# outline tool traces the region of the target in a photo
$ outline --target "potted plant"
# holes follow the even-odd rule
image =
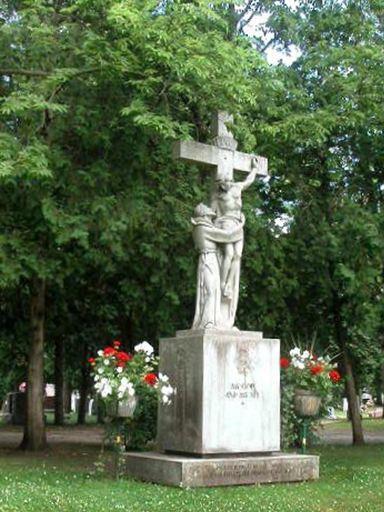
[[[333,364],[329,356],[318,357],[308,350],[301,351],[297,346],[289,352],[289,358],[285,357],[281,357],[280,364],[282,368],[286,373],[287,379],[295,387],[294,404],[296,415],[303,417],[314,417],[318,415],[322,399],[326,397],[330,392],[332,387],[341,380],[340,373],[336,370],[337,365]]]
[[[106,407],[107,415],[111,417],[131,418],[134,414],[140,395],[146,393],[151,393],[158,396],[164,404],[169,404],[175,389],[170,385],[168,377],[162,373],[156,374],[159,360],[154,355],[154,349],[149,343],[145,341],[135,346],[133,355],[121,350],[121,342],[116,339],[112,344],[97,352],[97,357],[90,357],[88,361],[92,367],[94,379],[94,389]]]

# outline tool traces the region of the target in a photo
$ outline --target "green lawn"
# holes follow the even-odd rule
[[[369,432],[384,432],[384,419],[363,419],[363,427],[364,431]],[[346,420],[333,420],[324,422],[326,426],[326,431],[345,430],[351,431],[351,423]]]
[[[248,486],[227,488],[184,490],[137,482],[126,479],[115,481],[104,476],[95,476],[93,463],[97,458],[97,451],[79,446],[63,448],[42,456],[28,456],[15,452],[0,452],[0,512],[82,512],[126,511],[131,512],[183,512],[187,511],[216,512],[300,512],[309,511],[340,512],[347,511],[382,512],[384,508],[384,445],[369,445],[361,448],[343,447],[324,447],[313,453],[321,453],[321,478],[318,482],[278,485]]]

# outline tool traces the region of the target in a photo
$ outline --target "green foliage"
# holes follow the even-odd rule
[[[115,417],[107,417],[104,424],[105,428],[105,439],[112,448],[118,453],[128,450],[147,450],[151,448],[155,442],[156,438],[158,399],[155,393],[146,386],[142,386],[142,388],[138,394],[139,398],[133,416],[129,418]],[[100,402],[100,406],[104,408],[104,404]]]
[[[266,298],[258,301],[258,313],[253,313],[260,323],[284,333],[283,346],[288,349],[294,337],[309,341],[315,334],[320,348],[332,345],[336,352],[342,352],[342,344],[352,356],[359,385],[369,385],[379,366],[383,364],[383,349],[380,333],[383,299],[382,286],[383,264],[382,213],[383,114],[379,98],[383,93],[383,69],[376,64],[383,41],[379,4],[349,2],[299,2],[296,10],[283,4],[275,7],[268,23],[278,44],[285,47],[294,42],[302,53],[291,67],[277,66],[270,69],[261,94],[264,98],[249,117],[260,120],[255,132],[261,153],[269,155],[272,177],[267,187],[261,189],[261,220],[270,225],[283,214],[290,220],[286,232],[277,232],[263,248],[265,254],[264,271],[260,274],[260,263],[256,260],[245,264],[246,278],[255,290],[254,296],[264,292]]]
[[[140,399],[131,422],[127,423],[125,431],[126,446],[127,450],[144,450],[153,447],[156,440],[157,426],[157,419],[158,401],[154,393],[144,393],[140,394]]]
[[[266,66],[245,40],[229,40],[226,22],[213,3],[186,4],[180,1],[161,5],[151,1],[75,1],[52,4],[34,0],[27,2],[8,2],[1,12],[0,41],[2,60],[0,73],[0,286],[16,299],[22,287],[27,303],[31,282],[36,276],[46,280],[48,293],[47,340],[49,344],[62,335],[66,344],[67,379],[78,387],[80,359],[111,337],[123,337],[128,345],[135,339],[149,338],[156,343],[157,338],[189,323],[193,306],[194,260],[190,252],[189,218],[194,204],[203,198],[202,176],[196,168],[173,163],[171,156],[171,141],[176,138],[209,138],[210,113],[219,107],[242,113],[255,101],[257,90],[251,77],[251,69]],[[25,350],[28,342],[28,313],[21,318],[16,308],[7,312],[10,326],[16,321],[24,321],[26,336],[18,340]],[[7,329],[2,336],[11,339]]]
[[[235,133],[242,149],[269,157],[271,180],[254,186],[245,196],[246,230],[238,320],[239,327],[282,337],[282,348],[289,348],[296,337],[307,340],[316,335],[320,348],[330,346],[340,353],[340,331],[352,356],[359,386],[371,385],[383,361],[383,338],[379,330],[383,317],[383,129],[382,2],[298,2],[295,8],[286,2],[254,2],[249,9],[271,11],[267,24],[275,45],[285,49],[294,43],[302,53],[292,66],[268,66],[258,51],[262,43],[236,34],[237,12],[231,4],[203,1],[199,3],[102,0],[78,0],[52,3],[33,0],[26,2],[6,2],[0,9],[0,114],[0,288],[0,309],[5,316],[0,335],[5,344],[17,345],[24,358],[29,335],[28,314],[31,281],[38,276],[48,282],[47,340],[50,345],[58,335],[66,340],[67,379],[77,387],[81,359],[108,339],[121,337],[129,347],[136,339],[156,340],[190,324],[193,315],[196,259],[191,247],[189,219],[194,205],[207,198],[210,183],[204,170],[171,161],[171,141],[177,138],[208,141],[210,114],[218,108],[235,113]]]

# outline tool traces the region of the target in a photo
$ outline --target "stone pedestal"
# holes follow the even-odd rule
[[[259,483],[280,483],[313,480],[319,478],[319,457],[309,455],[283,454],[241,457],[200,458],[177,455],[162,454],[153,452],[127,454],[125,462],[126,472],[137,479],[179,487],[204,487],[238,485],[243,485]]]
[[[282,454],[278,453],[280,448],[280,360],[279,339],[264,339],[261,332],[205,330],[178,331],[176,337],[160,340],[160,371],[168,375],[172,386],[176,386],[177,390],[171,405],[159,405],[158,434],[159,453],[130,453],[126,455],[126,472],[137,478],[170,485],[189,487],[250,484],[257,483],[299,481],[319,478],[319,457]]]
[[[219,331],[214,330],[196,331],[178,331],[176,338],[162,339],[160,345],[160,357],[161,371],[168,375],[172,383],[176,385],[177,393],[170,406],[161,406],[159,412],[158,437],[159,446],[163,451],[203,455],[215,454],[254,453],[279,451],[280,445],[279,339],[264,339],[261,332]]]

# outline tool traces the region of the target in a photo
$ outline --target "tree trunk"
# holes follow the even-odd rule
[[[383,405],[382,395],[383,391],[384,384],[383,377],[383,365],[380,365],[379,370],[378,368],[377,375],[375,381],[375,396],[376,404],[380,406]]]
[[[78,416],[77,424],[81,425],[85,424],[86,416],[87,395],[88,391],[88,369],[86,359],[88,348],[87,346],[84,346],[81,371],[81,381],[79,393],[80,393]]]
[[[348,404],[348,409],[352,425],[353,445],[360,445],[364,444],[364,437],[360,412],[360,406],[358,396],[356,390],[356,385],[351,360],[346,348],[344,346],[343,351],[343,360],[346,379],[346,389]]]
[[[342,308],[342,304],[338,296],[336,290],[333,295],[333,317],[336,340],[341,350],[344,369],[346,380],[346,391],[348,403],[348,414],[351,420],[352,426],[353,445],[360,445],[364,444],[364,437],[358,397],[356,389],[356,384],[354,375],[352,362],[347,345],[347,334],[343,325],[341,312]]]
[[[381,405],[383,405],[384,407],[384,363],[382,363],[380,369],[380,374],[381,388],[380,399]]]
[[[71,402],[72,388],[69,384],[68,381],[64,381],[64,413],[70,414],[72,411],[71,406]]]
[[[64,344],[63,337],[59,336],[56,340],[55,345],[55,425],[64,425]]]
[[[21,446],[22,449],[33,451],[40,451],[46,448],[47,443],[44,419],[44,410],[43,406],[44,396],[44,366],[43,368],[44,346],[45,310],[45,294],[46,284],[44,279],[36,279],[33,283],[32,290],[30,314],[31,329],[32,333],[29,354],[27,378],[27,401],[26,422],[24,428],[24,434]]]
[[[384,402],[383,398],[384,390],[384,364],[381,364],[380,370],[379,371],[380,373],[379,378],[380,386],[378,390],[378,405],[381,405],[382,407],[382,417],[384,420]]]
[[[95,399],[97,402],[97,423],[102,424],[104,423],[106,416],[105,406],[100,399],[101,398],[96,397]]]

